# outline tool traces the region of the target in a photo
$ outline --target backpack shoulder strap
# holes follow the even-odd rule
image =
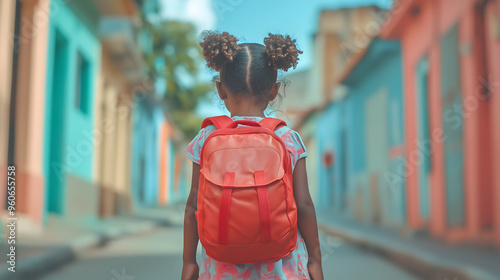
[[[217,129],[221,129],[226,127],[233,122],[231,118],[225,115],[220,115],[222,116],[209,117],[204,120],[201,127],[202,129],[212,124],[216,126]]]
[[[276,130],[278,127],[287,125],[285,121],[279,119],[266,117],[267,118],[265,118],[258,122],[261,126],[262,127],[270,129],[272,131]]]

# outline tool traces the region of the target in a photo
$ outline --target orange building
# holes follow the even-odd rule
[[[397,2],[388,18],[380,36],[386,39],[397,39],[401,41],[403,58],[405,150],[406,165],[401,175],[406,179],[407,193],[407,213],[408,225],[415,229],[429,229],[432,235],[451,241],[477,241],[494,242],[500,246],[500,165],[500,1],[474,0],[437,0],[431,1],[410,0]]]
[[[159,186],[159,190],[158,201],[159,205],[167,205],[173,202],[175,193],[178,192],[178,186],[179,186],[177,178],[181,168],[178,163],[178,159],[184,156],[181,154],[176,156],[174,148],[174,139],[176,135],[176,130],[172,123],[167,120],[165,120],[161,126],[160,147]]]

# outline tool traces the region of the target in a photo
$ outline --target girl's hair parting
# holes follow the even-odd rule
[[[277,81],[277,70],[287,71],[291,67],[296,68],[299,59],[298,55],[302,53],[296,46],[296,40],[287,35],[287,36],[269,33],[269,36],[264,39],[264,45],[255,43],[248,43],[238,44],[238,39],[234,36],[226,32],[218,33],[211,31],[206,31],[202,33],[202,41],[200,44],[203,50],[203,54],[207,62],[208,67],[220,72],[220,81],[234,94],[241,94],[258,99],[263,101],[268,99],[270,95],[270,90]]]

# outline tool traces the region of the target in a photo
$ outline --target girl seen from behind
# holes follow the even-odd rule
[[[231,116],[205,119],[204,126],[188,146],[186,153],[193,162],[192,184],[185,211],[182,279],[323,279],[316,215],[308,187],[305,161],[306,149],[298,133],[290,129],[280,120],[265,117],[264,112],[270,102],[277,97],[280,85],[277,81],[278,70],[286,71],[298,63],[300,51],[293,40],[288,36],[270,34],[264,41],[264,45],[253,43],[238,44],[235,37],[227,33],[204,32],[201,44],[208,67],[220,73],[216,88]],[[200,239],[203,245],[200,265],[196,260],[197,243]]]

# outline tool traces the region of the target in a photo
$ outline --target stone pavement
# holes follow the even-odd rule
[[[132,217],[116,217],[108,219],[99,220],[83,225],[75,225],[60,219],[55,216],[50,216],[47,224],[43,230],[38,232],[35,229],[33,233],[19,232],[16,241],[16,273],[7,270],[6,254],[2,254],[0,266],[0,280],[7,279],[11,280],[22,279],[32,279],[35,277],[57,268],[74,260],[78,254],[86,250],[104,245],[111,240],[124,236],[138,234],[151,231],[158,227],[158,223],[151,221],[146,221]],[[0,248],[0,252],[7,252],[8,243],[1,243]]]
[[[318,211],[319,228],[329,235],[321,234],[322,250],[326,264],[325,273],[332,276],[349,275],[349,279],[364,279],[363,276],[370,275],[372,279],[424,279],[455,280],[476,279],[481,280],[500,279],[500,253],[497,249],[463,245],[450,245],[422,236],[404,237],[393,231],[351,221],[341,217],[331,215],[327,212]],[[166,256],[162,261],[168,260],[167,271],[174,271],[177,276],[181,252],[182,228],[183,205],[166,208],[139,209],[131,216],[100,220],[85,226],[70,226],[54,218],[40,234],[24,235],[18,236],[17,273],[7,272],[4,258],[0,264],[0,279],[33,279],[44,274],[55,276],[54,272],[60,271],[61,267],[73,267],[77,271],[82,267],[80,263],[81,256],[88,256],[89,252],[95,255],[106,254],[107,251],[120,250],[138,251],[144,245],[143,254],[160,254]],[[131,264],[136,261],[151,270],[152,275],[161,275],[163,270],[154,266],[162,263],[151,256],[151,265],[143,261],[142,257],[130,257]],[[163,244],[171,243],[177,249],[173,251],[150,245],[159,242]],[[109,276],[108,264],[102,263],[103,272]],[[155,238],[149,241],[143,235],[154,234],[158,232]],[[398,269],[394,264],[412,273],[413,277]],[[100,248],[103,244],[117,244],[110,247]],[[110,267],[121,269],[118,262]],[[98,266],[99,260],[94,263],[86,264],[92,266]],[[135,275],[148,274],[137,270]],[[114,257],[110,261],[110,265],[115,261]],[[72,262],[71,266],[63,266]],[[328,236],[335,236],[331,240]]]
[[[122,238],[113,240],[106,246],[102,248],[87,250],[73,262],[38,278],[29,280],[86,280],[90,279],[117,280],[138,280],[142,279],[149,280],[159,279],[166,280],[180,280],[182,263],[183,231],[182,227],[162,227],[155,231],[139,235],[132,235]],[[422,279],[411,274],[376,254],[359,249],[337,238],[321,234],[320,240],[324,253],[323,263],[326,280],[336,279],[345,280],[418,280]],[[229,280],[228,276],[220,275],[220,279]]]
[[[489,247],[474,245],[454,245],[443,243],[429,237],[420,236],[404,237],[393,231],[375,226],[360,223],[320,210],[318,214],[318,221],[321,229],[330,234],[338,237],[360,247],[373,251],[417,275],[426,279],[447,280],[464,280],[468,279],[481,280],[500,280],[500,250]]]

